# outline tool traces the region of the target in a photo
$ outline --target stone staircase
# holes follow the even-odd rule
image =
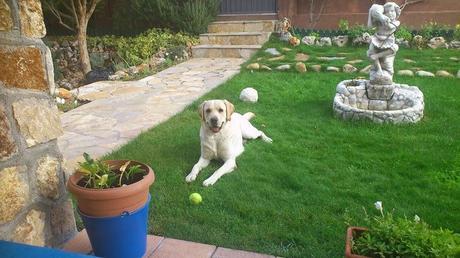
[[[192,56],[196,58],[240,58],[247,59],[259,49],[269,38],[269,37],[274,30],[275,22],[274,20],[255,20],[253,21],[218,21],[211,23],[208,27],[208,33],[202,34],[200,36],[200,45],[192,47]]]

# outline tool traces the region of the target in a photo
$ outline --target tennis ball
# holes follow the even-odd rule
[[[197,205],[201,203],[202,202],[202,198],[200,194],[198,193],[192,193],[189,197],[190,202],[193,204]]]

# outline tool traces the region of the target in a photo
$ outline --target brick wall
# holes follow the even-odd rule
[[[278,0],[279,13],[279,17],[289,17],[295,27],[322,29],[337,29],[340,18],[348,20],[350,25],[357,23],[362,24],[367,24],[368,14],[368,10],[373,3],[383,4],[386,1],[376,0],[315,0],[313,8],[313,21],[311,20],[310,9],[311,0]],[[426,22],[433,21],[444,24],[453,25],[460,23],[460,0],[425,0],[422,2],[410,5],[403,10],[400,20],[403,24],[414,28],[418,28]],[[323,3],[322,13],[318,21],[316,19]],[[405,0],[392,0],[401,5]]]

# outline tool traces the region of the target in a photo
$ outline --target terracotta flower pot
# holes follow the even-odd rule
[[[350,258],[370,258],[370,257],[354,254],[352,252],[352,242],[353,238],[356,238],[360,236],[363,232],[367,231],[367,228],[359,227],[348,227],[347,231],[346,240],[345,253],[345,257]]]
[[[69,179],[67,183],[67,188],[76,197],[80,211],[86,215],[97,217],[106,217],[117,216],[125,212],[132,212],[142,207],[148,199],[149,189],[150,185],[154,182],[154,172],[148,165],[135,161],[131,161],[131,165],[140,165],[143,170],[148,171],[144,178],[137,182],[126,186],[106,189],[94,189],[82,187],[77,185],[83,175],[75,172]],[[109,160],[105,162],[113,168],[118,169],[129,160]]]

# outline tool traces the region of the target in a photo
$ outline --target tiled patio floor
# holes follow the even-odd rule
[[[147,249],[144,258],[222,258],[275,258],[275,256],[268,255],[257,253],[218,247],[211,245],[204,244],[180,240],[151,235],[147,235]],[[63,249],[67,251],[85,254],[92,254],[92,250],[86,231],[84,230],[79,232],[75,238],[66,243]]]

